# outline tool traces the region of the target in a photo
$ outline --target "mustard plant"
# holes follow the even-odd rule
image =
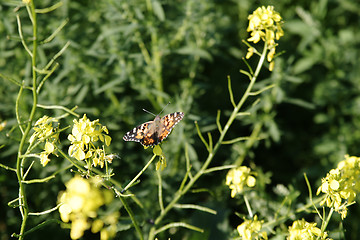
[[[69,229],[70,239],[81,239],[87,231],[100,234],[100,239],[115,239],[121,235],[123,229],[134,229],[138,239],[157,239],[178,228],[183,228],[201,233],[205,231],[195,223],[185,220],[174,220],[170,217],[171,213],[190,209],[213,215],[219,214],[215,210],[196,202],[184,203],[193,192],[200,191],[195,187],[200,178],[215,172],[228,171],[223,180],[223,190],[231,197],[229,201],[245,205],[247,212],[235,212],[242,224],[234,224],[233,235],[235,239],[267,239],[274,235],[289,239],[330,239],[331,230],[327,229],[334,212],[338,212],[343,220],[349,215],[349,206],[355,203],[359,189],[359,179],[360,158],[346,155],[344,159],[322,179],[316,193],[317,197],[313,198],[311,185],[305,173],[305,178],[309,191],[309,201],[295,208],[292,204],[299,194],[281,185],[276,190],[285,196],[280,204],[270,203],[269,207],[275,209],[273,215],[254,211],[264,199],[259,197],[266,183],[264,175],[254,164],[244,165],[251,148],[265,138],[261,134],[264,126],[260,123],[256,125],[248,135],[233,138],[229,137],[236,121],[258,117],[254,113],[258,103],[264,98],[263,94],[276,87],[275,82],[268,81],[262,82],[258,75],[266,66],[270,72],[274,71],[279,39],[285,35],[282,27],[283,19],[273,6],[261,6],[248,16],[249,23],[247,29],[250,35],[244,43],[248,48],[244,61],[249,70],[239,70],[248,81],[244,92],[234,88],[230,76],[221,83],[228,88],[230,111],[218,110],[214,115],[213,129],[204,131],[196,120],[191,128],[196,132],[206,151],[206,156],[196,165],[192,158],[193,147],[188,141],[184,145],[184,173],[173,192],[163,191],[168,184],[163,178],[166,173],[168,163],[175,157],[166,152],[166,145],[153,147],[152,153],[145,149],[141,149],[143,154],[150,153],[147,163],[143,166],[136,165],[138,173],[130,180],[124,179],[116,173],[112,167],[115,159],[120,161],[119,165],[125,169],[130,166],[123,166],[122,154],[109,152],[109,148],[113,140],[107,126],[100,123],[100,119],[92,120],[85,114],[80,118],[75,105],[70,109],[63,106],[42,104],[40,98],[43,86],[50,80],[59,65],[56,61],[60,58],[70,45],[69,41],[53,56],[44,62],[44,55],[39,53],[42,44],[51,42],[66,25],[67,19],[49,36],[39,36],[38,14],[48,14],[60,7],[61,2],[47,8],[41,9],[36,8],[36,2],[32,0],[23,0],[16,11],[26,14],[32,29],[29,36],[23,34],[23,15],[16,14],[19,39],[31,63],[31,80],[20,81],[1,75],[19,88],[15,104],[16,126],[20,136],[15,167],[0,164],[1,167],[16,174],[19,189],[17,198],[9,202],[10,206],[15,207],[19,210],[21,218],[19,229],[13,236],[22,239],[27,238],[33,232],[54,221],[46,220],[36,225],[29,221],[29,217],[40,217],[58,211],[60,221],[55,221],[65,229]],[[146,98],[156,109],[164,105],[165,99],[162,67],[165,53],[160,50],[164,43],[153,19],[158,19],[158,24],[163,22],[166,15],[159,1],[146,0],[144,11],[151,13],[144,18],[141,11],[128,11],[132,4],[122,3],[123,16],[130,23],[137,23],[136,13],[144,22],[152,44],[148,47],[141,28],[134,28],[136,43],[146,67],[144,71],[149,74],[149,79],[142,79],[144,92],[141,97]],[[52,203],[54,207],[39,212],[35,211],[28,198],[27,185],[51,183],[61,172],[69,172],[63,191],[58,192],[58,200]],[[145,172],[156,177],[157,189],[147,190],[151,192],[157,191],[157,202],[145,203],[144,195],[138,194],[138,190],[146,187],[142,178]],[[238,147],[240,143],[244,150],[237,159],[229,165],[215,160],[225,145]],[[190,1],[186,6],[187,15],[183,27],[179,28],[169,45],[177,45],[191,26],[189,18],[195,5],[195,1]],[[32,178],[35,164],[40,164],[42,169],[51,171],[49,166],[56,161],[64,161],[67,165],[42,178]],[[198,28],[196,39],[199,46],[212,43],[202,41],[203,32]],[[31,98],[29,110],[20,106],[29,91]],[[299,217],[302,213],[314,218],[317,222],[308,222]],[[195,62],[199,64],[200,56],[208,56],[201,51],[194,55]],[[194,80],[196,63],[189,71],[189,78]],[[71,119],[73,124],[63,127],[62,119]],[[127,220],[128,225],[119,227],[122,218]],[[0,121],[0,132],[6,125],[7,121]],[[185,54],[190,49],[182,48],[177,53]],[[255,61],[256,68],[246,61],[251,58]],[[63,144],[65,138],[69,141],[68,147]],[[268,106],[266,112],[272,112],[272,106]],[[157,163],[152,168],[152,163],[158,157]],[[176,107],[191,108],[180,104]],[[203,19],[203,26],[209,20]],[[54,114],[45,114],[45,110]]]
[[[39,96],[44,85],[49,80],[59,64],[55,62],[69,46],[69,42],[44,65],[40,64],[38,58],[38,51],[41,45],[52,41],[65,24],[59,26],[52,35],[40,41],[43,36],[38,36],[38,27],[37,14],[48,14],[62,5],[57,3],[47,8],[37,9],[33,0],[24,0],[22,5],[16,11],[25,11],[32,25],[32,36],[24,36],[21,17],[18,12],[16,16],[18,27],[18,32],[22,45],[31,61],[31,81],[17,81],[9,77],[2,76],[19,87],[15,108],[18,129],[20,136],[15,169],[1,163],[1,167],[16,173],[19,186],[18,198],[9,202],[10,206],[18,208],[21,214],[20,231],[11,236],[23,239],[29,234],[53,221],[45,221],[35,226],[29,226],[28,221],[29,216],[41,216],[46,215],[59,209],[61,218],[65,222],[71,221],[71,231],[70,235],[73,240],[81,237],[84,230],[90,228],[87,218],[93,218],[91,228],[93,232],[101,232],[102,239],[108,239],[115,234],[114,228],[118,215],[109,215],[103,218],[97,218],[97,210],[101,205],[109,203],[113,195],[101,191],[97,188],[105,183],[100,179],[95,177],[94,172],[90,171],[92,166],[103,166],[111,163],[115,155],[105,153],[105,146],[110,146],[111,138],[107,135],[108,129],[99,123],[99,120],[91,121],[85,116],[79,120],[74,120],[72,132],[68,137],[71,143],[68,155],[63,152],[59,135],[71,126],[60,129],[60,120],[70,115],[79,117],[74,111],[77,107],[70,109],[63,106],[53,105],[46,105],[39,103]],[[57,174],[68,169],[73,166],[84,176],[91,177],[89,181],[77,176],[66,184],[67,190],[59,195],[59,202],[55,207],[39,212],[33,212],[27,197],[27,185],[47,182],[55,178]],[[37,158],[39,162],[44,168],[48,166],[51,158],[59,158],[60,154],[71,163],[68,167],[61,169],[46,177],[35,179],[29,177]],[[25,91],[29,91],[33,95],[29,113],[19,106],[25,96]],[[42,114],[43,109],[60,110],[64,113],[55,117],[44,115],[36,121],[36,116]],[[74,161],[86,160],[87,164],[78,163]],[[110,177],[109,168],[104,176]],[[95,146],[98,140],[104,145]],[[103,174],[97,171],[96,175]],[[93,179],[98,179],[95,184]],[[38,152],[38,146],[42,151]]]

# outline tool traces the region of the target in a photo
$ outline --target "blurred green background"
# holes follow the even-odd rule
[[[246,55],[247,47],[241,41],[249,37],[246,31],[248,15],[260,6],[273,5],[283,18],[284,37],[280,41],[276,51],[283,53],[277,57],[274,72],[262,68],[256,88],[275,82],[276,87],[262,94],[260,103],[252,110],[252,116],[241,118],[231,127],[227,139],[248,135],[257,124],[261,124],[264,140],[257,142],[251,150],[247,150],[244,143],[222,146],[211,166],[233,164],[238,158],[244,158],[244,165],[250,166],[259,172],[257,192],[249,196],[250,203],[260,218],[271,220],[284,198],[284,193],[277,189],[285,186],[292,201],[288,211],[291,220],[304,218],[315,222],[314,214],[295,214],[294,210],[309,199],[303,175],[306,171],[315,193],[322,177],[341,160],[345,154],[360,156],[360,2],[348,0],[293,1],[199,0],[68,1],[64,0],[61,7],[49,14],[38,14],[38,29],[41,42],[65,21],[69,21],[52,41],[39,46],[39,65],[43,66],[70,40],[70,45],[58,60],[59,67],[44,86],[38,102],[45,105],[61,105],[70,108],[77,105],[79,115],[86,113],[91,120],[97,119],[108,127],[112,138],[111,151],[121,156],[112,163],[116,180],[125,185],[134,177],[151,157],[151,149],[144,150],[140,144],[124,142],[121,137],[135,126],[154,118],[141,110],[144,108],[156,114],[170,101],[170,105],[165,109],[164,114],[179,111],[185,112],[185,117],[162,146],[167,158],[168,167],[162,172],[165,204],[178,188],[185,173],[185,145],[189,145],[189,153],[194,169],[198,169],[208,153],[197,135],[193,121],[197,120],[203,132],[212,131],[215,140],[218,136],[215,123],[217,110],[221,109],[224,122],[232,110],[227,87],[227,76],[231,76],[235,98],[239,100],[248,84],[248,78],[238,72],[247,67],[241,59]],[[159,239],[228,239],[236,236],[235,229],[243,220],[234,213],[245,216],[247,212],[243,200],[230,198],[230,192],[225,183],[226,170],[202,176],[193,189],[207,189],[187,194],[180,203],[193,203],[212,208],[219,213],[215,216],[191,210],[172,210],[164,222],[183,221],[205,229],[203,234],[180,228],[161,234]],[[25,38],[31,36],[31,24],[24,7],[15,12],[15,8],[22,5],[20,1],[0,1],[0,73],[16,80],[29,82],[31,78],[31,62],[19,39],[15,14],[20,15]],[[0,134],[0,162],[11,167],[15,165],[19,136],[18,130],[8,133],[16,123],[14,107],[19,87],[1,77],[0,92],[0,120],[7,120],[7,126]],[[17,197],[18,187],[15,174],[0,168],[0,240],[6,239],[19,230],[21,216],[17,208],[8,208],[7,203]],[[145,206],[145,210],[130,204],[145,231],[151,227],[151,220],[158,215],[156,177],[153,165],[141,178],[141,182],[132,189]],[[67,171],[59,174],[57,178],[45,184],[34,184],[27,187],[29,205],[33,211],[41,211],[55,206],[58,192],[64,189],[64,183],[74,174]],[[360,207],[356,204],[349,208],[349,215],[342,222],[336,213],[328,228],[333,239],[356,239],[359,234]],[[29,235],[29,239],[67,239],[70,233],[54,223]],[[30,173],[30,178],[46,177],[67,164],[62,158],[54,158],[44,169],[37,161]],[[117,239],[137,239],[126,213],[123,209]],[[20,111],[29,113],[32,95],[28,92],[21,98]],[[275,230],[274,239],[285,239],[283,233],[293,221],[286,220]],[[33,226],[47,218],[58,219],[58,213],[54,212],[50,216],[30,217],[28,225]],[[37,118],[43,115],[60,116],[63,111],[39,110]],[[35,1],[38,8],[49,7],[54,1]],[[72,124],[72,117],[62,121],[60,127]],[[65,152],[68,143],[64,133],[61,137]],[[254,67],[258,60],[253,56],[248,63]],[[244,109],[250,108],[253,98]],[[90,235],[83,239],[99,238]]]

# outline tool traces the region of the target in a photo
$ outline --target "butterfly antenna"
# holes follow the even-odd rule
[[[169,101],[168,103],[161,111],[158,115],[156,115],[149,111],[145,109],[142,110],[145,111],[145,112],[150,114],[154,116],[157,116],[161,114],[164,110],[170,103]]]
[[[161,111],[158,115],[160,115],[164,110],[170,103],[170,100],[167,104]]]
[[[156,116],[156,115],[149,111],[145,109],[141,109],[147,113],[152,114],[150,115]]]

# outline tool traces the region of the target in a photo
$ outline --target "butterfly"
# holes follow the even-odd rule
[[[142,145],[147,147],[157,145],[167,138],[170,133],[176,124],[182,120],[184,116],[184,112],[175,112],[164,116],[164,117],[160,118],[158,114],[153,121],[149,121],[142,124],[134,128],[128,132],[124,135],[123,140],[127,141],[131,141],[140,142]]]

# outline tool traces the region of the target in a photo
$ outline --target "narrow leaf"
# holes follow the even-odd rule
[[[157,1],[153,1],[152,4],[153,2],[153,7],[154,13],[158,18],[160,21],[164,21],[165,19],[165,14],[163,8],[159,2]]]

